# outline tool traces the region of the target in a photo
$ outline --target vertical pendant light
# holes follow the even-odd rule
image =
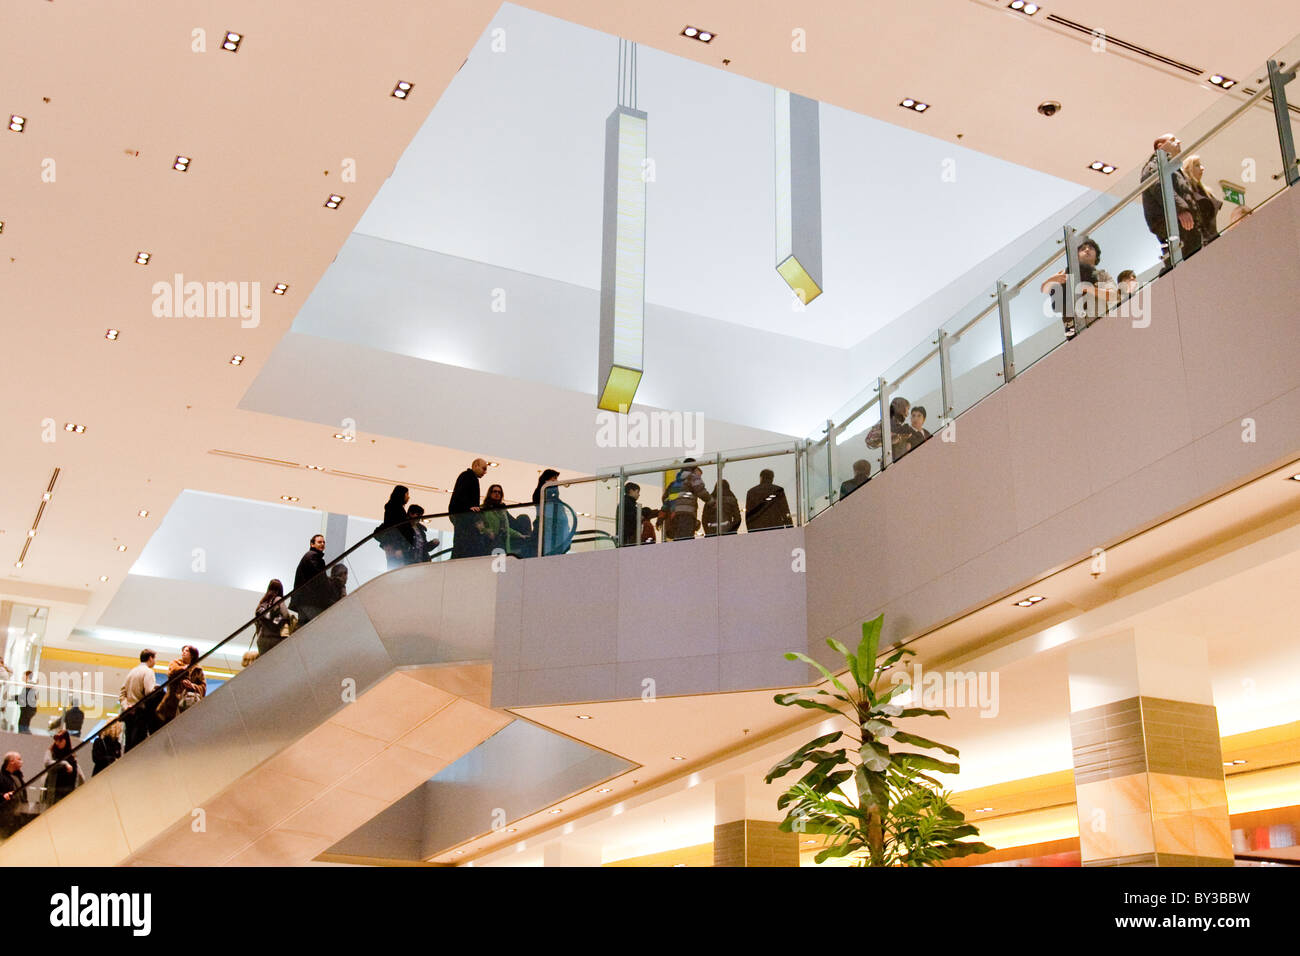
[[[619,40],[619,103],[606,122],[606,134],[599,356],[597,392],[599,409],[625,413],[632,403],[643,373],[646,194],[645,163],[647,156],[647,114],[636,109],[636,44]]]
[[[819,121],[819,102],[777,88],[775,95],[776,244],[776,270],[806,305],[822,293],[822,250]]]

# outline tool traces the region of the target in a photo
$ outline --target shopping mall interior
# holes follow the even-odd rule
[[[927,0],[911,3],[543,0],[74,3],[9,0],[0,45],[0,316],[6,339],[0,549],[1,866],[636,867],[931,865],[955,867],[1300,866],[1300,336],[1299,7],[1266,0],[1139,5],[1118,0]]]

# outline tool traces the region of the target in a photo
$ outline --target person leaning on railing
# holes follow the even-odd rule
[[[1174,192],[1173,202],[1179,227],[1182,257],[1187,258],[1201,247],[1201,234],[1196,215],[1197,195],[1183,171],[1175,166],[1170,173]],[[1168,249],[1169,227],[1165,220],[1164,203],[1161,183],[1158,179],[1142,193],[1144,216],[1149,229],[1160,242],[1165,262],[1162,274],[1172,267]],[[1154,152],[1140,173],[1143,181],[1158,173],[1157,152],[1163,150],[1171,159],[1179,154],[1183,145],[1174,133],[1164,133],[1154,141]]]

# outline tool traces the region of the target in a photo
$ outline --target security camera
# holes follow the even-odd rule
[[[1037,106],[1037,111],[1041,114],[1047,117],[1052,117],[1063,108],[1060,103],[1055,101],[1046,101]]]

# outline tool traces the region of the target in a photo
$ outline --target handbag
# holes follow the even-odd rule
[[[280,629],[280,638],[288,638],[298,628],[298,618],[295,612],[290,611]]]

